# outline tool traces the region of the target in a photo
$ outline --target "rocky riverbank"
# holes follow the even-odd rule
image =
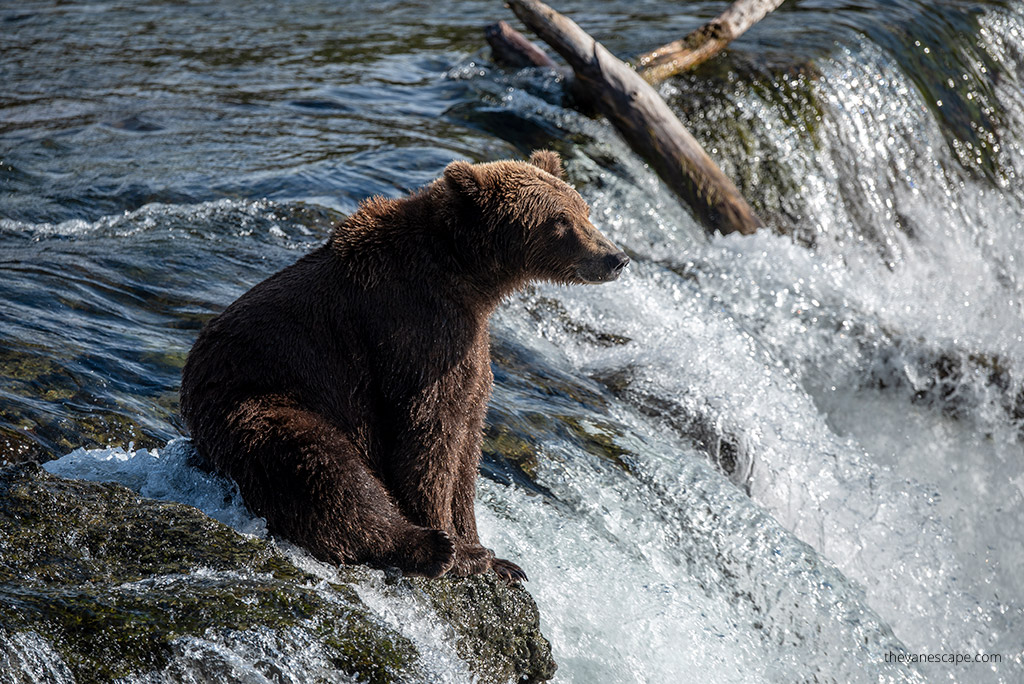
[[[32,681],[28,673],[53,682],[102,682],[122,679],[137,682],[194,681],[197,677],[224,682],[291,680],[301,674],[306,682],[363,681],[368,682],[431,681],[429,657],[362,600],[360,587],[372,584],[375,592],[425,607],[438,615],[448,638],[473,675],[483,682],[550,680],[556,668],[549,645],[539,631],[539,613],[527,590],[488,576],[430,581],[394,577],[364,568],[340,568],[336,581],[327,581],[297,567],[270,542],[244,536],[187,505],[146,499],[122,485],[63,479],[27,462],[0,470],[0,670],[15,674],[15,681]]]

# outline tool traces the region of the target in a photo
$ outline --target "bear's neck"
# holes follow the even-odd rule
[[[335,228],[328,243],[332,252],[341,257],[348,277],[357,279],[366,287],[390,286],[423,288],[427,287],[470,308],[489,314],[500,302],[527,284],[521,269],[512,268],[514,261],[497,255],[491,226],[477,225],[479,220],[460,213],[443,195],[447,189],[436,183],[409,197],[396,200],[374,197],[365,201],[357,212]]]

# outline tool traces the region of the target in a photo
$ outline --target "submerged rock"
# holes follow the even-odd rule
[[[360,584],[378,582],[386,594],[425,604],[447,625],[456,651],[481,682],[544,681],[555,673],[549,644],[539,632],[537,607],[527,592],[488,575],[465,579],[378,581],[383,574],[363,568],[340,568],[337,582],[327,582],[296,567],[269,543],[241,535],[188,506],[142,498],[124,486],[58,478],[29,463],[0,469],[0,671],[3,681],[101,682],[122,679],[139,682],[212,681],[392,682],[434,679],[415,643],[388,625],[359,597]]]

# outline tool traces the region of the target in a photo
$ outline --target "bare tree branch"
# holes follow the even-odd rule
[[[640,74],[648,83],[657,84],[673,75],[692,68],[712,57],[768,14],[781,5],[784,0],[738,0],[717,18],[697,29],[681,39],[658,48],[641,56],[636,62]]]

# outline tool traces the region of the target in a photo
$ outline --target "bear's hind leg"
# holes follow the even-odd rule
[[[224,469],[237,483],[245,501],[254,512],[266,518],[269,530],[306,548],[315,557],[332,563],[363,563],[379,566],[395,566],[410,575],[437,577],[448,571],[454,562],[454,543],[445,531],[416,526],[404,517],[389,493],[348,438],[324,418],[284,397],[266,397],[245,402],[229,419],[229,429],[233,434],[233,457]]]

